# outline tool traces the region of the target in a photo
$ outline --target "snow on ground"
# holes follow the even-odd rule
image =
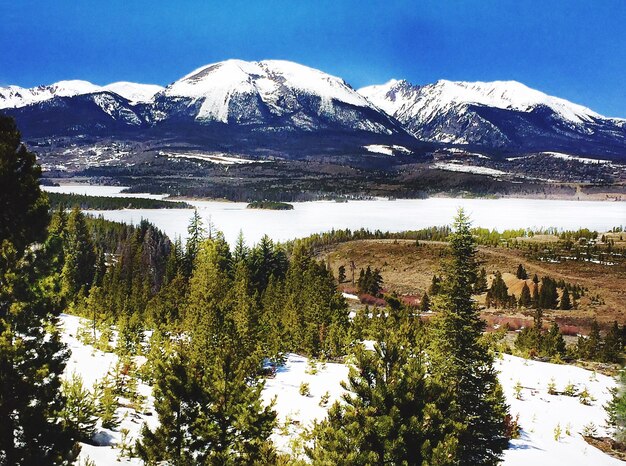
[[[521,156],[511,157],[506,158],[507,161],[514,161],[524,159],[533,158],[539,155],[543,155],[564,160],[574,161],[586,164],[593,164],[612,165],[612,162],[610,160],[598,159],[587,158],[574,155],[557,152],[542,152],[538,154],[533,154]]]
[[[410,154],[411,152],[410,150],[402,146],[398,145],[390,145],[373,144],[369,145],[363,146],[367,151],[374,153],[378,153],[380,154],[393,156],[394,152],[399,152],[403,154]]]
[[[223,155],[218,153],[210,154],[188,153],[167,153],[160,151],[158,155],[164,155],[168,157],[175,158],[195,159],[225,165],[245,164],[258,162],[265,163],[269,161],[253,160]]]
[[[495,363],[513,417],[519,414],[522,436],[511,442],[511,448],[505,451],[503,465],[508,466],[549,465],[554,466],[613,465],[624,464],[586,443],[581,435],[584,426],[593,423],[599,435],[606,435],[604,406],[610,398],[609,389],[615,385],[612,378],[570,365],[559,365],[530,360],[503,354]],[[344,392],[339,383],[347,378],[348,368],[347,364],[310,362],[308,358],[294,354],[288,354],[284,365],[278,367],[274,376],[267,379],[262,397],[266,402],[275,399],[275,409],[278,414],[278,424],[272,439],[281,451],[300,451],[298,436],[316,420],[323,419],[327,410]],[[118,462],[119,450],[112,446],[121,440],[120,428],[129,429],[128,442],[134,442],[144,421],[153,429],[158,421],[154,413],[150,387],[140,383],[139,390],[147,399],[145,412],[152,415],[139,414],[130,408],[119,408],[118,413],[124,418],[117,431],[101,430],[99,437],[104,440],[105,446],[83,445],[81,458],[89,457],[99,466],[114,464],[142,464],[136,459],[121,458]],[[79,372],[88,388],[114,368],[117,356],[112,353],[104,353],[85,345],[76,339],[80,321],[78,317],[62,314],[63,338],[72,352],[66,371],[68,376],[73,372]],[[590,406],[582,405],[578,397],[548,394],[548,385],[552,380],[558,392],[562,392],[567,384],[573,383],[578,393],[586,388],[593,399]],[[309,384],[309,395],[300,394],[301,383]],[[519,381],[521,387],[521,399],[516,398],[515,387]],[[319,406],[324,394],[329,396],[326,406]],[[561,430],[560,438],[555,441],[555,430],[558,424]],[[371,349],[374,342],[366,341],[366,347]]]
[[[294,354],[288,354],[285,364],[278,368],[274,377],[267,379],[262,398],[267,402],[275,398],[276,402],[275,409],[278,414],[278,429],[271,438],[281,451],[291,451],[290,443],[304,428],[309,427],[314,420],[323,419],[326,415],[327,410],[344,392],[339,383],[347,378],[349,368],[346,364],[310,362],[308,358]],[[302,383],[308,383],[310,395],[306,396],[300,394],[300,387]],[[320,406],[321,397],[328,393],[329,397],[326,407]]]
[[[359,298],[357,295],[344,292],[342,292],[342,296],[346,299],[355,300],[359,300]]]
[[[479,166],[465,165],[457,163],[437,162],[432,167],[432,168],[450,171],[470,173],[481,174],[493,176],[497,176],[506,175],[507,173],[503,171],[486,167]]]
[[[115,431],[101,428],[98,424],[95,438],[97,445],[81,444],[80,462],[89,458],[98,466],[106,466],[114,464],[127,465],[137,465],[144,464],[137,458],[132,459],[120,456],[120,450],[116,447],[123,439],[122,429],[128,429],[126,440],[127,445],[134,445],[134,441],[139,438],[141,428],[146,421],[150,427],[154,428],[158,421],[156,415],[146,415],[154,411],[153,406],[152,388],[144,383],[138,382],[138,392],[145,397],[144,410],[142,414],[129,407],[128,401],[120,397],[120,406],[117,411],[117,416],[121,421],[119,426]],[[62,338],[72,352],[66,367],[65,376],[69,377],[75,372],[82,377],[85,388],[92,389],[95,384],[103,379],[108,373],[113,374],[118,358],[114,353],[105,353],[83,343],[77,339],[81,318],[63,313],[60,320],[62,328]]]
[[[526,466],[532,464],[542,464],[554,466],[597,465],[622,465],[622,462],[607,455],[586,443],[581,434],[584,426],[593,423],[597,429],[597,435],[605,435],[606,414],[603,407],[610,399],[609,389],[615,385],[612,378],[570,365],[560,365],[528,360],[504,354],[496,363],[496,368],[501,372],[499,378],[504,390],[513,418],[519,413],[519,420],[523,430],[521,438],[511,442],[511,448],[505,452],[504,464],[508,466]],[[557,392],[562,392],[567,384],[574,383],[578,392],[586,388],[594,400],[590,406],[583,405],[577,397],[548,394],[548,385],[552,380],[555,384]],[[522,385],[521,400],[516,399],[514,388],[518,381]],[[562,432],[559,441],[555,440],[555,430],[558,424]]]

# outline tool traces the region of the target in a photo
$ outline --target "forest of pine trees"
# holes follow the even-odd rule
[[[315,425],[304,452],[313,464],[496,465],[508,443],[508,408],[494,368],[494,356],[483,337],[485,326],[472,295],[487,291],[488,300],[496,306],[511,306],[511,297],[498,271],[488,291],[485,268],[478,270],[476,243],[496,238],[488,231],[477,236],[463,210],[458,213],[453,228],[429,229],[411,233],[418,239],[448,239],[450,255],[419,304],[422,312],[434,311],[435,317],[428,322],[394,295],[384,295],[385,308],[360,309],[352,321],[332,271],[314,255],[314,246],[379,233],[340,231],[278,245],[265,235],[255,246],[247,246],[242,233],[232,248],[217,229],[194,211],[186,240],[170,238],[145,220],[133,227],[87,216],[78,209],[50,208],[39,186],[40,170],[33,155],[23,147],[12,119],[0,118],[0,355],[0,465],[70,464],[78,453],[78,441],[90,441],[96,421],[113,429],[120,423],[115,413],[120,396],[140,405],[137,377],[152,385],[158,428],[143,427],[141,438],[129,449],[148,464],[205,465],[288,464],[292,460],[274,449],[270,437],[276,425],[274,406],[261,400],[265,375],[291,352],[332,360],[352,359],[345,397],[330,408],[328,418]],[[96,348],[118,353],[118,367],[89,394],[78,375],[61,380],[69,352],[61,341],[56,324],[61,311],[81,315],[89,325],[79,330],[79,337]],[[537,355],[563,355],[565,345],[556,324],[545,332],[540,308],[571,308],[576,290],[567,287],[559,300],[556,281],[544,276],[540,293],[536,282],[522,291],[523,306],[538,306],[534,326],[520,333],[516,345]],[[616,323],[603,338],[597,325],[577,346],[581,357],[610,361],[617,359],[624,346],[624,329]],[[381,272],[369,266],[358,275],[359,294],[382,295]],[[614,422],[623,424],[622,399],[616,394]],[[366,350],[359,340],[374,339],[374,351]],[[139,368],[134,361],[139,354],[147,361]],[[346,280],[345,269],[339,271],[339,281]],[[528,277],[522,266],[517,276]]]

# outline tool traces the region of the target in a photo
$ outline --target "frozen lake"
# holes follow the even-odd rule
[[[232,244],[241,230],[248,244],[256,243],[265,233],[277,242],[307,236],[313,233],[349,228],[355,230],[363,227],[371,230],[394,231],[412,230],[432,226],[449,224],[460,206],[470,215],[475,226],[498,230],[524,228],[556,227],[560,229],[576,229],[584,227],[593,230],[604,231],[613,227],[626,225],[626,202],[561,201],[557,200],[429,198],[417,200],[374,200],[339,203],[328,201],[293,203],[294,211],[281,211],[246,209],[247,204],[215,201],[187,201],[197,208],[203,218],[212,222]],[[192,211],[188,209],[134,209],[132,210],[90,211],[94,215],[103,215],[106,219],[136,224],[143,219],[149,220],[172,238],[179,236],[185,237]],[[86,187],[64,186],[52,189],[93,195],[128,196],[120,193],[121,187],[90,186]],[[139,197],[148,197],[148,195],[133,195]]]

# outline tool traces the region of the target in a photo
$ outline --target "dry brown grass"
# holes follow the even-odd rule
[[[523,265],[530,278],[536,273],[539,278],[548,275],[557,280],[562,279],[571,284],[578,284],[589,289],[587,295],[579,300],[578,309],[568,311],[553,310],[545,312],[546,321],[557,320],[572,327],[570,333],[587,326],[592,319],[596,318],[602,323],[607,324],[615,320],[622,324],[626,323],[626,260],[616,267],[591,263],[570,261],[559,264],[548,263],[527,259],[521,250],[480,246],[478,250],[478,260],[490,275],[500,270],[505,281],[517,298],[524,283],[513,275],[519,263]],[[351,281],[350,262],[355,261],[357,280],[359,269],[369,266],[380,269],[385,288],[405,296],[421,296],[430,286],[433,274],[442,274],[447,254],[447,245],[442,242],[421,242],[418,247],[413,240],[360,240],[334,245],[320,252],[320,256],[329,261],[335,275],[340,265],[346,265],[346,274]],[[604,304],[593,304],[590,299],[590,295],[598,295],[604,300]],[[508,316],[520,314],[515,310]],[[532,281],[528,280],[529,285],[532,291]]]

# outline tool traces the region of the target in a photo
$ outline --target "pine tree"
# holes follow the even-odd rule
[[[618,377],[618,384],[616,388],[612,390],[612,398],[606,407],[606,409],[608,416],[608,424],[613,428],[615,440],[623,443],[626,442],[626,370],[621,370]]]
[[[87,226],[84,214],[76,207],[72,211],[68,217],[66,231],[64,252],[65,260],[62,273],[63,287],[65,294],[72,300],[82,288],[88,289],[91,285],[95,276],[96,256],[95,249]]]
[[[67,432],[59,417],[65,402],[60,388],[67,352],[54,325],[60,309],[58,299],[54,296],[46,275],[54,271],[45,244],[43,250],[30,246],[44,239],[48,220],[46,196],[39,189],[40,168],[35,161],[35,155],[29,152],[20,143],[20,136],[12,120],[0,116],[0,420],[0,465],[45,465],[60,464],[69,459],[74,442],[71,433]]]
[[[115,393],[115,386],[111,377],[108,375],[100,382],[99,387],[100,395],[98,399],[97,413],[101,420],[102,427],[108,429],[116,429],[119,425],[120,421],[117,416],[116,411],[119,405],[117,397]]]
[[[614,321],[613,324],[605,336],[602,348],[602,355],[601,359],[605,362],[620,362],[620,357],[623,350],[623,346],[621,340],[621,333],[617,321]]]
[[[427,293],[424,293],[421,300],[420,305],[420,311],[423,312],[429,312],[431,306],[430,299]]]
[[[572,309],[572,306],[569,292],[567,288],[564,288],[563,291],[560,301],[559,305],[559,309],[564,310],[568,310]]]
[[[474,285],[474,293],[479,294],[484,292],[487,291],[488,286],[487,279],[487,274],[485,268],[483,267],[478,275],[476,281]]]
[[[453,398],[445,385],[441,385],[439,379],[428,375],[425,362],[423,337],[412,334],[406,321],[400,326],[394,324],[388,312],[376,318],[383,321],[378,327],[381,331],[374,352],[367,351],[361,346],[357,347],[355,354],[355,366],[350,368],[348,382],[342,385],[348,391],[343,403],[337,402],[330,408],[328,418],[315,426],[313,433],[313,446],[306,451],[314,465],[370,465],[374,464],[437,465],[456,464],[457,430],[461,427],[446,417],[446,410]]]
[[[156,371],[156,384],[154,388],[154,407],[159,419],[159,426],[153,431],[145,424],[142,429],[142,436],[136,446],[139,457],[149,464],[157,464],[163,462],[176,466],[194,464],[193,447],[195,441],[191,428],[196,418],[199,407],[194,401],[194,388],[188,374],[188,369],[182,361],[182,356],[172,354],[168,359],[158,364]]]
[[[184,260],[184,264],[186,276],[190,276],[193,270],[196,257],[198,253],[201,243],[206,239],[206,230],[204,227],[203,221],[196,208],[194,212],[188,226],[188,236],[186,240],[186,250]]]
[[[63,381],[62,390],[66,400],[65,406],[61,413],[61,418],[64,424],[69,431],[74,432],[79,440],[85,442],[89,442],[94,434],[98,417],[97,418],[96,406],[92,394],[84,387],[82,379],[78,374],[74,373],[70,379]]]
[[[530,292],[530,288],[529,288],[527,283],[525,281],[520,294],[519,304],[523,307],[529,307],[531,304],[532,300]]]
[[[525,269],[522,265],[523,264],[519,264],[517,269],[516,276],[519,280],[520,279],[526,280],[528,277],[527,273]]]
[[[337,279],[339,283],[342,283],[346,281],[346,270],[344,265],[340,265],[338,269],[338,277]]]
[[[454,421],[463,424],[464,428],[458,437],[458,459],[460,465],[494,465],[499,462],[503,451],[509,445],[505,433],[505,417],[508,411],[493,363],[493,356],[484,346],[481,337],[486,324],[479,317],[478,310],[472,298],[472,287],[476,273],[476,243],[472,236],[468,217],[460,210],[455,220],[455,231],[450,237],[451,261],[446,267],[447,272],[442,293],[435,301],[434,308],[438,315],[433,323],[433,334],[430,355],[434,372],[444,378],[444,383],[452,388],[454,401],[450,406],[449,416]]]

